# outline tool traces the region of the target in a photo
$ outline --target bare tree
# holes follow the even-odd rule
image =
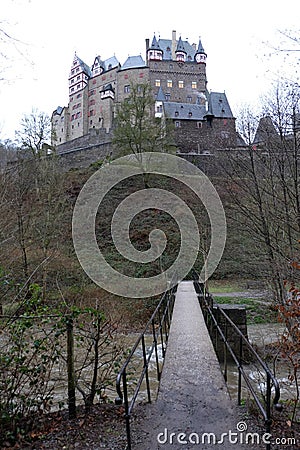
[[[30,152],[34,158],[39,158],[45,154],[51,148],[50,144],[51,140],[51,120],[49,116],[43,112],[33,109],[31,113],[23,117],[20,124],[20,129],[16,131],[17,142],[19,146],[22,150]]]
[[[236,152],[231,155],[230,163],[224,164],[228,177],[228,185],[230,193],[232,215],[242,228],[246,229],[253,242],[253,247],[260,246],[260,252],[265,256],[265,276],[271,280],[277,302],[282,304],[285,300],[284,280],[295,275],[290,263],[294,260],[298,250],[298,240],[300,235],[299,182],[299,115],[299,97],[293,85],[277,87],[273,96],[264,102],[263,108],[264,114],[260,121],[255,134],[253,132],[257,122],[255,115],[244,115],[240,132],[244,134],[248,145],[243,150]]]

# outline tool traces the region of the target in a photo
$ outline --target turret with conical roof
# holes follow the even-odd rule
[[[161,61],[163,58],[163,51],[160,47],[155,35],[154,34],[153,40],[151,46],[147,51],[147,56],[148,60],[152,60]]]
[[[176,60],[181,62],[185,62],[187,53],[185,50],[183,42],[180,36],[179,38],[176,50],[175,52],[176,56]]]
[[[207,55],[204,50],[201,40],[200,38],[199,41],[197,52],[195,54],[195,61],[199,64],[206,64],[206,61]]]

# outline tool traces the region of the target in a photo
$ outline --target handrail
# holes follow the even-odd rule
[[[236,325],[219,305],[214,304],[213,297],[204,289],[204,284],[199,282],[199,275],[193,270],[193,280],[195,289],[202,309],[205,313],[207,323],[208,314],[224,344],[224,377],[227,382],[227,351],[229,352],[238,369],[238,404],[241,405],[241,390],[242,386],[241,379],[243,378],[251,394],[265,421],[266,431],[269,434],[272,421],[271,416],[271,407],[272,387],[274,388],[275,394],[273,400],[273,405],[276,410],[281,411],[283,405],[279,403],[280,397],[280,387],[278,381],[273,374],[265,362],[261,358],[252,346],[246,337]],[[245,345],[266,374],[266,384],[265,407],[263,405],[253,387],[243,366],[243,348]],[[238,356],[228,342],[227,335],[228,323],[230,327],[239,338],[239,349]],[[215,309],[223,316],[225,327],[224,333],[216,318]],[[266,450],[270,450],[270,444],[266,444]]]
[[[131,450],[131,440],[130,419],[132,412],[134,406],[144,379],[146,380],[147,399],[151,404],[151,394],[148,371],[151,358],[154,351],[157,376],[158,383],[160,381],[162,370],[159,362],[158,347],[160,343],[162,350],[162,356],[164,360],[165,355],[174,303],[177,286],[170,283],[172,287],[163,294],[156,308],[136,342],[117,376],[116,383],[116,389],[118,396],[115,401],[116,404],[124,404],[127,440],[127,450]],[[143,358],[143,366],[134,391],[130,399],[128,392],[128,380],[129,366],[137,351],[141,346]],[[152,343],[147,353],[145,336],[152,336]]]

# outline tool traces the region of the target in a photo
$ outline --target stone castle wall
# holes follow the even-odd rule
[[[60,145],[57,147],[57,151],[61,164],[63,170],[66,171],[72,169],[85,168],[91,165],[91,164],[109,157],[112,155],[112,134],[104,129],[91,129],[87,135],[78,138]]]

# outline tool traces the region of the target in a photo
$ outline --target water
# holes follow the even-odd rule
[[[259,349],[262,354],[267,351],[268,344],[278,341],[279,337],[284,331],[284,327],[279,324],[257,324],[248,326],[248,334],[250,342]],[[67,401],[67,377],[65,364],[60,364],[54,367],[50,382],[53,386],[53,392],[54,396],[52,409],[57,409],[62,401],[66,407]],[[294,383],[289,379],[290,369],[282,359],[279,364],[276,364],[275,373],[281,388],[281,398],[295,398],[295,392]],[[141,344],[137,349],[128,369],[128,374],[129,394],[131,395],[135,388],[143,367],[143,352]],[[250,379],[258,392],[264,393],[265,389],[265,379],[263,373],[254,364],[250,364],[246,369]],[[155,352],[154,351],[150,359],[149,370],[149,381],[151,392],[151,399],[155,400],[158,390],[157,372]],[[238,372],[235,365],[229,363],[228,372],[228,389],[232,398],[236,398],[237,394],[237,388]],[[120,341],[123,347],[129,350],[133,347],[139,335],[135,333],[125,334],[121,334],[117,336],[116,341]],[[111,384],[106,387],[104,394],[107,400],[114,401],[116,397],[115,380],[116,376],[112,374]],[[147,401],[147,387],[144,379],[136,402]],[[163,352],[162,345],[158,343],[158,358],[160,370],[162,368],[163,360]],[[145,336],[146,350],[148,357],[152,342],[152,336]],[[84,358],[85,354],[84,349],[76,348],[77,353],[76,358],[80,359]],[[90,369],[86,369],[84,375],[84,379],[91,379],[91,374]],[[248,397],[247,389],[243,387],[242,398]],[[82,403],[82,397],[78,393],[77,398],[77,404]],[[3,334],[0,340],[4,340]],[[99,396],[96,401],[100,400]]]
[[[248,337],[251,344],[257,349],[263,360],[269,351],[267,346],[272,343],[275,343],[279,341],[281,335],[285,332],[285,327],[281,324],[272,323],[268,324],[258,324],[248,325]],[[271,360],[267,363],[270,369],[275,375],[279,383],[281,394],[281,400],[292,398],[296,396],[295,383],[289,378],[291,371],[291,369],[285,360],[280,359],[275,365]],[[252,384],[255,388],[256,392],[260,393],[264,396],[266,389],[266,377],[264,371],[261,370],[259,365],[251,364],[246,366],[245,370]],[[229,392],[232,398],[237,399],[238,370],[235,365],[229,363],[228,372],[228,379],[227,383]],[[248,391],[243,383],[242,392],[242,398],[248,398]]]

